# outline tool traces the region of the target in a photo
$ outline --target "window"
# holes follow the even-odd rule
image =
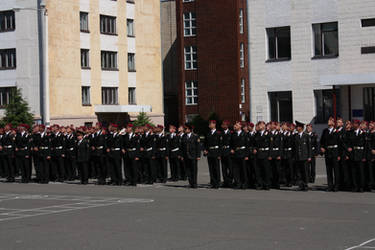
[[[240,43],[240,67],[243,68],[244,68],[244,63],[245,65],[244,60],[244,44],[242,43]]]
[[[370,54],[375,53],[375,46],[372,46],[368,47],[362,47],[361,49],[361,53],[364,54]]]
[[[339,94],[340,94],[339,90],[327,89],[329,90],[316,90],[314,91],[316,106],[316,114],[315,123],[326,123],[329,117],[334,115],[333,114],[333,95],[335,90],[336,92],[336,108],[340,107],[340,98]],[[340,116],[338,109],[337,111],[337,115]]]
[[[183,0],[184,3],[189,2],[194,2],[194,0]]]
[[[0,52],[0,69],[12,69],[16,68],[16,49],[1,49]]]
[[[88,17],[88,13],[84,12],[80,12],[80,31],[83,32],[89,32]]]
[[[184,35],[185,37],[194,36],[196,35],[196,14],[192,12],[186,12],[188,13],[184,13],[183,17],[184,25]]]
[[[127,36],[129,37],[133,37],[135,36],[134,27],[134,20],[132,19],[127,19]]]
[[[362,19],[361,21],[362,27],[370,27],[375,26],[375,18],[370,18],[368,19]]]
[[[292,122],[293,120],[292,99],[292,92],[290,91],[286,91],[284,92],[268,92],[269,98],[271,121],[286,122]]]
[[[128,53],[128,71],[130,72],[134,72],[136,71],[135,62],[135,54],[133,53]]]
[[[6,87],[4,88],[0,88],[0,108],[5,108],[6,105],[10,104],[10,101],[16,90],[16,88],[14,87]]]
[[[101,61],[102,69],[105,70],[117,70],[117,52],[107,51],[101,51]]]
[[[240,9],[239,18],[239,22],[240,34],[243,34],[244,32],[244,22],[243,9]]]
[[[14,11],[2,11],[4,12],[0,12],[0,32],[14,31],[15,29],[15,16]]]
[[[363,92],[364,98],[363,97],[364,103],[364,120],[369,121],[375,120],[375,88],[373,87],[365,87],[367,88],[363,88]]]
[[[87,49],[81,49],[81,68],[85,69],[89,69],[90,68],[89,59],[89,50]]]
[[[82,104],[83,106],[87,105],[90,105],[91,104],[90,99],[90,87],[85,87],[87,86],[83,87],[82,88]]]
[[[184,47],[185,66],[185,70],[192,70],[197,69],[197,48],[194,46]]]
[[[116,87],[103,87],[102,90],[102,104],[105,105],[117,105],[118,103],[118,88]]]
[[[241,80],[241,103],[245,103],[246,101],[246,96],[245,98],[246,93],[245,88],[245,80],[243,77]]]
[[[196,81],[189,81],[185,83],[185,91],[186,101],[186,105],[194,105],[198,104],[198,85]]]
[[[268,38],[268,57],[269,61],[286,60],[290,60],[291,58],[291,45],[290,28],[289,26],[287,27],[267,28],[266,30]]]
[[[131,87],[129,88],[128,89],[128,104],[131,105],[136,105],[136,88],[132,87]]]
[[[330,23],[313,24],[314,40],[314,57],[337,57],[339,53],[338,46],[338,23],[336,22],[332,22]]]
[[[116,27],[116,17],[110,16],[100,15],[100,31],[102,34],[106,34],[115,35],[117,34]]]

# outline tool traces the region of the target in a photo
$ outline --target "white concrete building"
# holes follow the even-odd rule
[[[329,115],[337,114],[347,119],[360,119],[375,120],[375,1],[367,0],[248,0],[249,34],[250,85],[251,117],[252,121],[265,120],[290,121],[299,120],[304,122],[325,123]]]
[[[9,101],[9,97],[11,88],[18,87],[21,89],[24,97],[28,102],[32,112],[37,120],[41,118],[41,106],[40,85],[39,43],[38,20],[38,1],[20,0],[9,0],[5,1],[1,1],[0,8],[0,117],[4,112],[4,107]]]

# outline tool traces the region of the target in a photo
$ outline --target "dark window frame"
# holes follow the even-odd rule
[[[107,71],[118,71],[118,53],[114,51],[101,51],[101,66],[102,70]]]
[[[15,12],[11,10],[6,10],[8,11],[1,11],[0,14],[0,33],[7,32],[15,31],[16,27]]]
[[[112,35],[117,36],[117,17],[115,16],[104,15],[100,15],[100,33],[106,35]]]
[[[90,50],[88,49],[81,49],[81,69],[91,69],[90,66]],[[86,59],[84,58],[85,56],[86,58]]]
[[[361,26],[364,27],[375,27],[375,18],[368,18],[364,19],[361,19]]]
[[[10,48],[12,49],[0,49],[0,70],[12,70],[17,68],[17,60],[16,49],[14,48]]]
[[[118,87],[102,87],[101,91],[102,95],[102,105],[118,105]]]
[[[82,105],[83,106],[91,106],[91,90],[90,86],[82,86],[81,89]],[[85,94],[84,90],[88,91],[87,92],[85,97],[84,94]]]
[[[329,22],[325,23],[318,23],[312,24],[314,47],[314,54],[312,58],[313,59],[324,59],[337,58],[339,55],[339,43],[338,22]],[[328,33],[336,33],[337,41],[337,49],[336,47],[337,52],[330,53],[326,53],[326,51],[325,38]],[[333,25],[336,24],[336,28],[329,28],[330,25]],[[320,52],[317,51],[320,50]]]
[[[89,13],[87,12],[80,12],[80,32],[86,33],[90,33],[89,28]],[[85,27],[83,27],[82,21],[82,16],[85,15],[86,15],[87,21],[86,19],[87,25],[86,30]]]
[[[290,26],[284,26],[280,27],[276,27],[266,28],[267,39],[268,53],[268,58],[265,62],[274,62],[287,61],[291,60],[292,56],[291,39],[291,33]],[[282,49],[280,49],[280,44],[283,44],[282,45]],[[282,38],[284,41],[281,43],[280,42]],[[284,48],[284,46],[288,46],[288,48]],[[285,34],[288,33],[288,36]]]

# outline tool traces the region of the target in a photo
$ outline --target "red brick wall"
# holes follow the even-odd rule
[[[180,108],[180,122],[184,122],[187,114],[199,114],[206,119],[211,112],[216,112],[221,119],[227,119],[233,121],[240,119],[240,112],[239,105],[241,101],[240,96],[241,77],[245,78],[246,86],[248,86],[247,47],[246,10],[245,0],[217,0],[213,1],[201,0],[197,0],[191,3],[182,3],[182,0],[178,0],[177,11],[180,74]],[[184,38],[183,33],[182,12],[196,11],[197,20],[197,36],[193,38]],[[194,106],[186,106],[184,95],[184,82],[187,80],[198,80],[198,105]],[[189,45],[193,45],[197,46],[198,63],[198,69],[193,71],[185,71],[183,49]],[[239,31],[239,10],[241,7],[244,12],[245,32],[241,35]],[[240,42],[243,42],[245,46],[245,67],[240,70]],[[248,115],[249,111],[248,89],[246,87],[246,102],[241,110]]]

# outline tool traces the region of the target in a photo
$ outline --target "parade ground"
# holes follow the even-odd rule
[[[162,249],[175,250],[194,249],[198,250],[209,249],[221,250],[234,249],[340,249],[375,249],[375,193],[325,192],[325,173],[322,159],[317,160],[318,171],[317,182],[309,192],[298,192],[292,189],[264,191],[221,189],[217,190],[206,188],[209,178],[206,160],[202,159],[199,165],[199,189],[189,189],[186,182],[149,185],[141,185],[137,187],[127,187],[68,184],[12,184],[0,183],[0,249]]]

